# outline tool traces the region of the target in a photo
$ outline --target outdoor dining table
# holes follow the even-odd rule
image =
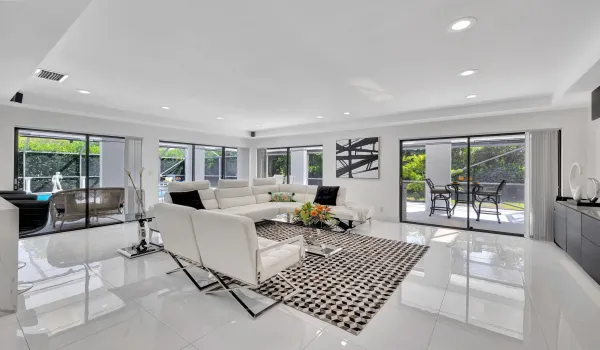
[[[471,183],[472,186],[468,194],[465,188],[468,182],[453,182],[446,185],[448,188],[452,188],[454,195],[454,203],[451,209],[453,215],[456,207],[458,203],[471,204],[476,213],[478,211],[475,205],[474,194],[475,189],[482,186],[477,183]],[[464,199],[460,199],[460,194],[464,194],[466,198]]]

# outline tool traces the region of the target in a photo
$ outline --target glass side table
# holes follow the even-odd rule
[[[152,231],[147,228],[146,223],[151,221],[155,218],[146,214],[126,214],[123,223],[138,222],[138,241],[130,246],[118,249],[117,252],[130,259],[158,252],[162,250],[161,248],[150,244],[152,240]]]

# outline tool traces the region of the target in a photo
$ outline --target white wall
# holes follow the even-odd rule
[[[291,136],[251,139],[251,147],[256,148],[311,145],[322,144],[324,148],[323,160],[324,164],[323,173],[324,185],[337,185],[347,187],[348,200],[368,203],[376,207],[376,217],[384,220],[399,221],[399,140],[419,138],[449,136],[460,136],[546,129],[562,129],[562,172],[563,190],[567,183],[569,167],[575,161],[585,164],[586,160],[586,122],[589,117],[589,108],[563,110],[455,120],[393,126],[388,127]],[[380,136],[380,179],[343,179],[335,177],[335,141],[339,139],[369,137]],[[596,135],[600,137],[600,120],[596,125]]]
[[[592,177],[600,180],[600,120],[591,121],[591,111],[587,114],[585,126],[586,134],[585,133],[586,141],[585,145],[586,157],[586,167],[583,169],[585,177]]]
[[[126,136],[143,138],[142,149],[142,165],[147,169],[143,181],[146,192],[146,202],[148,206],[158,202],[158,144],[160,140],[219,145],[235,147],[247,147],[247,139],[237,137],[209,134],[173,128],[153,126],[88,117],[78,115],[32,109],[27,106],[16,104],[0,105],[0,160],[2,167],[0,174],[0,189],[12,189],[14,174],[14,127],[38,129],[56,131],[88,133],[110,136]]]
[[[124,177],[125,161],[125,144],[124,140],[120,142],[112,139],[100,141],[100,187],[125,187]]]

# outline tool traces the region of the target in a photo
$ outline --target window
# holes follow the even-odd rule
[[[159,142],[159,161],[160,165],[159,186],[159,202],[162,202],[167,189],[168,182],[177,182],[190,181],[192,180],[191,161],[191,146],[183,144]]]
[[[430,224],[451,227],[475,229],[517,235],[523,235],[525,231],[525,133],[497,135],[426,139],[401,141],[401,221]]]
[[[159,142],[159,156],[161,173],[159,179],[159,201],[163,201],[164,195],[167,191],[168,182],[179,181],[193,181],[208,180],[213,188],[217,187],[219,179],[237,179],[238,175],[237,163],[238,157],[238,149],[229,147],[200,145],[165,142]],[[225,155],[224,162],[222,156]]]
[[[257,152],[258,158],[262,155],[265,159],[259,160],[258,164],[263,164],[266,168],[266,172],[259,171],[259,174],[268,177],[275,177],[278,183],[284,183],[310,185],[323,185],[323,150],[322,146],[306,146],[304,147],[293,147],[268,149]]]
[[[125,152],[125,138],[38,130],[16,129],[15,170],[15,190],[23,190],[30,194],[36,195],[39,201],[49,200],[48,225],[26,235],[34,235],[78,229],[94,226],[121,223],[128,210],[128,204],[125,200],[125,191],[127,187],[124,170],[125,159],[131,159]],[[103,205],[106,210],[98,211],[96,205]],[[138,160],[141,162],[141,154]]]

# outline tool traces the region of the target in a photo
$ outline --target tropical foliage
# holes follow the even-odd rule
[[[18,151],[37,152],[67,153],[85,154],[85,141],[68,140],[44,138],[27,137],[19,136],[18,143]],[[100,154],[100,142],[90,142],[90,154]]]
[[[502,178],[509,183],[524,183],[525,172],[524,147],[517,145],[509,145],[505,146],[471,146],[470,160],[471,164],[470,173],[472,180],[484,183],[498,183]],[[423,200],[425,192],[426,162],[425,148],[405,150],[402,156],[402,175],[403,179],[417,182],[409,182],[406,186],[408,199]],[[466,177],[468,156],[467,147],[457,147],[451,149],[451,181],[459,181],[459,177]]]

